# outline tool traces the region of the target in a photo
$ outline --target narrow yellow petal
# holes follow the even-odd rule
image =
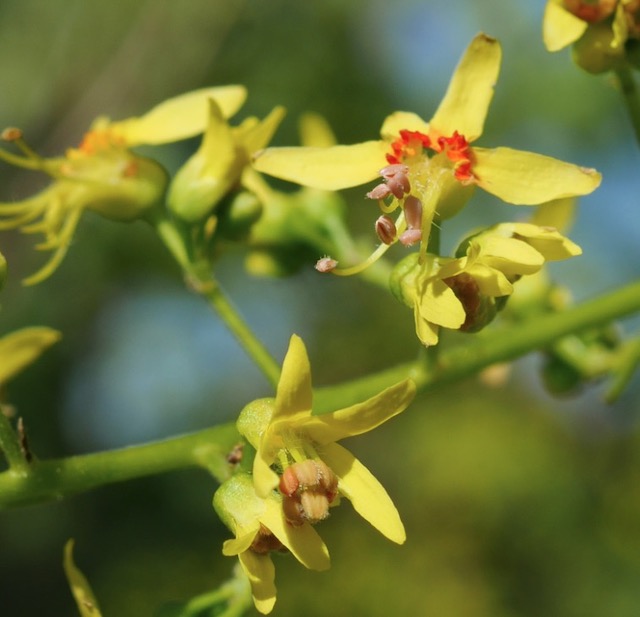
[[[565,231],[571,226],[575,217],[576,197],[555,200],[544,203],[537,207],[532,215],[529,219],[530,223],[540,226],[547,226],[556,228],[560,232]]]
[[[96,599],[86,578],[83,574],[76,566],[73,559],[73,550],[74,540],[70,538],[65,545],[64,552],[63,567],[80,614],[83,617],[100,617],[101,613]]]
[[[553,52],[557,51],[573,43],[579,39],[588,27],[588,23],[580,19],[565,9],[559,4],[551,0],[546,4],[543,20],[543,41],[548,51]]]
[[[549,157],[538,154],[506,148],[487,149],[481,148],[472,148],[475,160],[473,171],[477,178],[477,184],[483,189],[508,203],[516,205],[534,205],[560,198],[588,194],[595,190],[601,182],[601,175],[593,169],[584,168]]]
[[[286,112],[284,107],[276,106],[265,118],[243,134],[239,138],[247,155],[250,156],[254,153],[266,147],[271,140],[275,132],[285,116]]]
[[[278,475],[269,466],[273,462],[273,458],[270,460],[264,460],[265,452],[260,448],[255,456],[253,466],[253,475],[256,494],[261,498],[265,499],[278,484],[279,480]]]
[[[112,123],[109,128],[116,134],[124,138],[128,146],[144,144],[155,145],[185,139],[202,133],[206,128],[209,117],[208,100],[213,99],[220,108],[225,119],[232,116],[242,105],[246,97],[246,89],[242,86],[233,85],[196,90],[164,101],[139,118],[132,118],[119,122]]]
[[[291,525],[285,519],[281,503],[273,499],[268,499],[266,510],[260,520],[294,556],[299,562],[307,568],[319,571],[327,570],[330,566],[330,561],[328,549],[315,529],[308,523],[298,526]]]
[[[293,335],[290,340],[289,348],[285,357],[279,382],[277,388],[275,410],[272,418],[272,422],[300,411],[311,410],[312,404],[312,393],[311,370],[308,355],[303,341],[299,336]]]
[[[524,223],[515,223],[513,226],[513,232],[524,239],[531,246],[540,253],[548,261],[562,260],[574,256],[582,254],[581,248],[570,240],[561,234],[554,228],[545,227]]]
[[[337,444],[333,443],[323,446],[320,453],[323,460],[339,478],[338,491],[350,500],[355,510],[374,527],[390,540],[399,544],[405,543],[406,534],[398,512],[387,492],[369,470],[349,451]]]
[[[431,128],[445,135],[450,135],[456,130],[470,141],[477,139],[482,133],[485,120],[499,72],[501,59],[501,46],[496,40],[480,33],[474,38],[464,54],[453,75],[445,96],[430,122]]]
[[[251,551],[247,551],[239,555],[239,562],[251,585],[252,594],[255,606],[258,611],[263,614],[271,613],[276,601],[275,572],[274,565],[270,556],[257,554]]]
[[[30,327],[15,331],[0,338],[0,384],[4,384],[30,364],[34,362],[46,349],[61,339],[61,335],[58,331],[45,327]]]
[[[407,379],[388,388],[364,402],[330,413],[310,417],[296,426],[296,431],[306,434],[310,440],[319,444],[324,444],[337,441],[347,437],[354,436],[372,430],[406,409],[415,396],[416,387],[413,381]]]
[[[416,303],[414,310],[414,320],[417,335],[422,344],[428,347],[437,344],[439,339],[438,333],[439,329],[438,325],[428,322],[423,316],[420,311],[420,304]]]
[[[255,539],[260,527],[259,523],[256,519],[254,528],[247,531],[235,538],[227,540],[223,543],[222,553],[226,556],[233,556],[238,555],[249,549]]]
[[[387,143],[380,141],[370,141],[358,144],[345,146],[340,145],[326,148],[300,147],[269,148],[257,154],[254,160],[254,167],[259,171],[278,178],[313,188],[325,190],[338,190],[363,184],[375,179],[379,174],[379,170],[386,166]]]
[[[398,137],[401,130],[418,131],[425,134],[429,133],[429,124],[413,112],[398,111],[391,114],[384,121],[381,130],[381,135],[383,139],[390,141]]]

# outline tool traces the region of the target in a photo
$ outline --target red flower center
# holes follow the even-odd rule
[[[390,165],[405,163],[407,160],[421,155],[426,148],[436,153],[444,153],[454,165],[454,177],[463,184],[471,183],[475,178],[472,169],[472,152],[467,139],[456,131],[450,137],[440,136],[430,136],[418,131],[405,130],[400,131],[398,138],[391,143],[392,153],[386,155],[387,160]]]

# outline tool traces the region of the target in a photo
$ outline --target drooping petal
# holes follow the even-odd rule
[[[324,461],[339,478],[338,488],[339,492],[350,500],[355,510],[374,527],[392,541],[402,545],[406,539],[406,534],[398,512],[386,491],[378,481],[364,465],[358,461],[353,454],[338,444],[332,443],[322,447],[321,456]]]
[[[388,388],[366,401],[335,412],[309,417],[296,426],[296,430],[307,435],[314,443],[323,444],[337,441],[347,437],[358,435],[373,429],[400,413],[409,405],[415,395],[416,388],[413,381],[407,379]]]
[[[260,518],[262,522],[294,556],[301,564],[310,569],[320,571],[327,570],[330,566],[330,561],[328,549],[319,535],[311,525],[307,523],[297,526],[292,525],[285,520],[281,503],[269,499],[264,515]]]
[[[258,520],[256,519],[254,527],[237,537],[224,541],[222,552],[224,556],[233,556],[238,555],[250,548],[255,539],[260,527]]]
[[[430,123],[432,129],[444,135],[451,135],[456,131],[464,135],[470,143],[482,134],[484,123],[499,73],[501,58],[501,46],[496,40],[483,34],[480,34],[474,38],[464,54],[453,75],[446,93]]]
[[[441,280],[436,279],[428,282],[419,298],[420,306],[420,315],[427,321],[448,328],[457,329],[464,323],[466,316],[464,309],[460,301],[448,285]]]
[[[276,602],[275,568],[271,558],[268,554],[258,554],[252,551],[246,551],[239,555],[239,562],[251,585],[252,594],[255,606],[258,611],[263,614],[267,614],[271,612]]]
[[[414,321],[417,335],[422,344],[426,346],[431,346],[437,344],[439,339],[438,333],[439,329],[438,325],[428,322],[423,316],[420,311],[420,304],[416,303],[414,307]]]
[[[275,408],[272,419],[272,423],[286,416],[305,410],[311,411],[312,403],[312,393],[311,370],[308,355],[304,343],[300,337],[294,334],[291,338],[288,350],[286,354],[277,388]]]
[[[0,384],[4,384],[34,361],[49,347],[61,339],[61,335],[58,331],[45,327],[30,327],[15,331],[0,338]]]
[[[580,19],[565,9],[559,4],[551,0],[549,0],[545,8],[543,23],[543,41],[548,51],[553,52],[557,51],[573,43],[579,39],[588,27],[588,23]]]
[[[429,124],[416,114],[412,112],[397,111],[386,117],[381,128],[381,135],[383,139],[390,141],[398,137],[401,130],[418,131],[426,135],[429,133]]]
[[[473,172],[480,187],[508,203],[516,205],[534,205],[560,198],[588,194],[597,188],[601,181],[601,175],[593,169],[581,167],[549,157],[533,153],[505,148],[488,149],[480,148],[472,148],[475,160]]]
[[[338,190],[364,184],[376,178],[380,169],[386,165],[387,144],[382,141],[371,141],[347,146],[340,145],[326,148],[300,147],[269,148],[257,154],[254,160],[254,166],[258,171],[305,186],[325,190]]]
[[[196,90],[164,101],[139,118],[132,118],[111,124],[109,128],[115,134],[123,138],[129,147],[144,144],[153,145],[167,143],[192,137],[203,132],[206,128],[209,116],[208,101],[213,98],[220,108],[224,117],[229,118],[240,108],[246,97],[246,90],[243,86],[233,85]]]

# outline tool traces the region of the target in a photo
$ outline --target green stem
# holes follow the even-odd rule
[[[22,472],[29,466],[23,454],[16,434],[8,417],[0,410],[0,449],[4,454],[11,470],[15,472]]]
[[[236,309],[225,295],[212,273],[210,264],[205,260],[199,260],[194,257],[185,230],[179,228],[176,223],[163,215],[159,215],[152,223],[161,239],[183,271],[185,277],[191,288],[208,302],[275,389],[279,380],[280,368],[278,364],[240,316]]]
[[[631,70],[626,63],[624,66],[616,70],[616,73],[627,111],[631,120],[637,142],[640,146],[640,95]]]
[[[636,282],[560,313],[538,316],[529,323],[519,323],[492,329],[484,336],[480,335],[470,338],[469,342],[442,351],[435,366],[427,366],[421,361],[407,363],[346,383],[318,390],[314,407],[316,412],[324,412],[348,406],[372,396],[383,389],[407,377],[411,377],[415,381],[419,391],[424,391],[468,377],[487,367],[500,362],[511,361],[534,350],[545,348],[564,336],[608,323],[614,320],[640,311],[640,282]]]
[[[225,456],[241,439],[234,424],[225,424],[188,435],[152,443],[104,452],[45,461],[35,461],[27,469],[19,470],[10,469],[0,474],[0,509],[59,499],[105,485],[191,467],[199,467],[205,469],[221,482],[229,476],[229,467]]]

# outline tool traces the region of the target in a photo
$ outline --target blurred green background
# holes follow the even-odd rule
[[[431,117],[462,51],[479,30],[502,40],[503,68],[481,145],[503,145],[540,152],[599,169],[606,179],[597,193],[583,200],[571,237],[585,248],[585,255],[553,270],[580,300],[639,276],[638,152],[618,97],[607,77],[592,78],[572,66],[568,52],[551,55],[543,49],[540,32],[544,1],[406,0],[252,0],[111,0],[0,0],[0,124],[21,127],[37,151],[52,156],[77,143],[94,117],[105,114],[117,119],[139,114],[167,97],[198,87],[231,83],[247,84],[251,96],[238,117],[266,114],[276,103],[289,111],[274,143],[296,143],[298,115],[310,110],[325,114],[343,144],[375,138],[383,117],[401,108]],[[332,552],[333,568],[325,574],[308,573],[288,558],[277,559],[279,598],[273,615],[418,615],[443,617],[636,616],[640,605],[640,409],[637,380],[614,407],[601,404],[597,386],[559,402],[544,393],[538,375],[539,357],[517,362],[507,383],[497,390],[475,381],[423,395],[407,413],[372,434],[348,443],[383,481],[403,514],[409,538],[405,547],[392,546],[344,506],[320,529]],[[25,420],[34,452],[42,458],[122,446],[205,427],[234,417],[247,400],[270,393],[267,384],[204,304],[184,291],[177,269],[145,224],[118,225],[86,215],[65,262],[50,280],[34,288],[22,288],[19,281],[42,264],[29,239],[15,232],[0,235],[0,248],[10,264],[10,279],[2,294],[1,333],[35,323],[62,330],[64,340],[10,386],[9,397]],[[202,473],[187,471],[102,489],[57,503],[0,513],[0,613],[9,617],[76,615],[62,571],[62,547],[69,536],[76,539],[76,559],[93,584],[106,617],[152,615],[163,603],[185,599],[214,587],[228,575],[234,561],[220,557],[220,543],[228,535],[210,508],[215,483]],[[276,357],[282,358],[291,332],[301,334],[309,348],[316,385],[329,384],[414,358],[417,349],[410,311],[360,281],[321,278],[311,269],[285,280],[256,280],[243,273],[241,251],[228,255],[219,266],[219,278],[246,318]],[[444,233],[449,247],[471,226],[524,217],[528,213],[479,196]],[[1,200],[19,199],[36,191],[46,180],[1,165]],[[358,190],[347,192],[350,225],[372,243],[372,212]],[[196,142],[154,150],[169,168],[176,169]]]

